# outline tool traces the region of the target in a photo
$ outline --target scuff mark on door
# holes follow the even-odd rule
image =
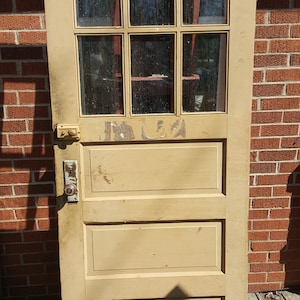
[[[112,184],[113,179],[112,178],[107,172],[105,169],[104,171],[101,165],[99,165],[98,168],[98,172],[102,177],[104,181],[108,184]]]

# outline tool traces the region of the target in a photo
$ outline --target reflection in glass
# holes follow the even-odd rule
[[[121,49],[121,36],[79,36],[79,49],[80,77],[81,82],[80,85],[81,89],[82,109],[83,114],[89,115],[94,114],[118,114],[123,113],[123,95]]]
[[[182,80],[183,98],[183,111],[186,112],[213,111],[225,111],[225,85],[226,81],[225,76],[226,54],[226,34],[185,34],[183,37],[183,49],[184,53],[183,62],[183,76]]]
[[[174,0],[130,0],[130,19],[131,25],[170,25],[174,24]]]
[[[174,111],[174,81],[173,77],[174,63],[173,59],[174,39],[174,35],[156,35],[138,36],[131,36],[131,76],[132,98],[132,111],[136,114],[159,113],[169,113]]]
[[[79,26],[121,26],[120,17],[120,0],[77,0],[77,22]]]
[[[183,24],[222,24],[226,23],[226,0],[183,0]]]

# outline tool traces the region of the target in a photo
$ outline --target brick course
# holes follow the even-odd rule
[[[54,176],[51,123],[46,44],[46,38],[43,1],[39,0],[24,1],[14,0],[1,0],[0,9],[0,68],[0,121],[1,135],[0,164],[0,240],[1,288],[0,299],[60,299],[57,230],[57,218],[54,191]]]
[[[0,254],[2,285],[2,299],[60,299],[57,230],[57,220],[55,207],[52,138],[46,45],[44,5],[42,0],[1,0],[0,9],[0,116],[1,139],[0,162],[0,219],[1,237]],[[258,0],[258,8],[276,8],[279,10],[258,10],[255,46],[251,141],[251,160],[249,218],[249,291],[257,291],[279,289],[289,285],[300,284],[300,170],[299,165],[300,151],[299,125],[300,85],[300,10],[281,10],[289,7],[290,1],[273,1],[273,7],[270,7],[270,0]],[[295,0],[293,4],[300,6],[300,1]]]
[[[262,10],[257,12],[257,28],[255,45],[254,74],[261,72],[260,80],[255,80],[253,98],[255,104],[252,109],[252,123],[253,131],[251,145],[252,151],[251,170],[250,203],[249,220],[250,224],[249,235],[249,291],[259,291],[277,289],[300,284],[299,273],[300,255],[300,219],[299,202],[295,199],[300,199],[299,172],[299,148],[300,144],[299,135],[300,129],[299,125],[300,117],[299,110],[300,78],[299,57],[300,47],[299,30],[300,10]],[[272,5],[270,1],[259,1],[261,5]],[[279,2],[284,5],[283,1],[277,1],[277,8],[280,8]]]

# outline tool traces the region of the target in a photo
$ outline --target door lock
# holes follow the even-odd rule
[[[64,191],[67,196],[72,196],[76,194],[77,192],[77,187],[73,184],[67,184],[66,186],[65,184]]]
[[[76,160],[65,160],[63,161],[64,181],[64,193],[67,198],[67,202],[77,202],[79,201],[78,182],[78,164]]]
[[[57,124],[56,129],[57,135],[57,139],[61,140],[65,140],[76,141],[80,140],[80,129],[78,125],[71,125],[61,124]]]

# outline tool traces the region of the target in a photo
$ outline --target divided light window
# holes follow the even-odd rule
[[[140,114],[174,114],[208,112],[214,111],[224,112],[226,108],[226,69],[227,47],[227,25],[228,21],[226,0],[87,0],[76,0],[77,28],[86,29],[78,34],[78,51],[80,71],[80,81],[82,112],[84,115],[111,114],[131,115]]]

